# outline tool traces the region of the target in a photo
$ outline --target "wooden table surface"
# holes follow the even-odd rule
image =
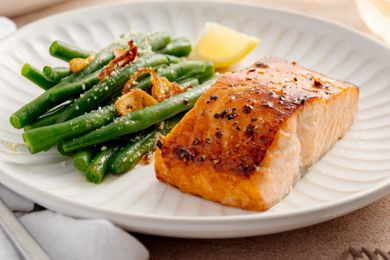
[[[187,239],[168,238],[138,234],[134,234],[149,249],[152,259],[291,259],[353,259],[346,250],[351,246],[357,248],[365,247],[371,250],[378,248],[388,253],[390,259],[390,195],[368,206],[342,217],[320,224],[309,227],[287,232],[271,235],[237,239],[213,240]],[[246,0],[241,2],[255,3],[260,5],[295,11],[324,18],[344,24],[370,34],[369,30],[360,17],[354,2],[350,0],[279,0],[275,1],[269,0]],[[12,17],[19,27],[46,16],[72,9],[99,4],[107,4],[109,1],[99,0],[75,0],[63,2],[54,6],[42,8],[31,12]],[[109,2],[121,2],[115,0]]]

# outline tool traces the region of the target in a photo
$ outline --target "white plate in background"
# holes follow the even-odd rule
[[[258,7],[228,3],[184,2],[140,2],[82,9],[46,18],[24,27],[0,43],[0,107],[2,112],[0,119],[0,170],[0,182],[19,193],[48,208],[73,216],[93,218],[106,218],[132,231],[169,236],[211,238],[223,238],[265,234],[283,231],[318,223],[347,213],[364,206],[388,194],[390,189],[390,50],[383,45],[355,31],[327,22],[291,13]],[[154,175],[153,165],[141,166],[120,177],[109,176],[101,185],[94,185],[86,182],[81,174],[77,173],[69,161],[58,155],[55,149],[45,153],[30,155],[23,144],[20,131],[13,129],[8,122],[9,115],[18,108],[38,95],[41,91],[19,75],[20,68],[25,61],[41,68],[44,64],[61,64],[47,54],[51,41],[58,39],[75,44],[83,48],[97,50],[122,33],[130,30],[147,31],[166,31],[175,36],[187,36],[193,40],[206,21],[215,21],[263,39],[261,44],[242,64],[249,64],[264,56],[273,55],[296,61],[303,65],[336,78],[352,82],[361,87],[360,107],[355,124],[343,139],[318,163],[311,170],[279,204],[266,212],[258,213],[227,207],[186,194],[157,181]],[[13,150],[15,142],[18,149]]]
[[[13,0],[0,0],[0,7],[1,5],[0,15],[13,16],[22,14],[52,5],[54,5],[65,1],[67,0]]]

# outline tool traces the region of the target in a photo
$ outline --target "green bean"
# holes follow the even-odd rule
[[[181,81],[177,82],[180,86],[187,87],[195,87],[199,85],[199,82],[197,78],[187,78],[189,79],[185,79]]]
[[[80,135],[98,128],[112,121],[118,115],[113,105],[110,105],[105,107],[80,116],[65,122],[29,130],[23,133],[23,139],[32,154],[42,151],[47,150],[54,145],[65,139],[69,139]],[[66,155],[71,151],[62,150]]]
[[[47,78],[43,73],[36,68],[31,65],[27,63],[25,64],[24,64],[21,70],[21,74],[25,77],[44,90],[47,90],[54,86],[56,83]]]
[[[175,64],[185,60],[185,58],[182,58],[171,55],[166,55],[166,56],[168,59],[170,64]]]
[[[167,33],[163,32],[155,32],[149,35],[148,35],[141,40],[140,45],[149,46],[150,46],[151,51],[157,51],[164,48],[165,47],[170,43],[171,39],[169,35]]]
[[[50,101],[57,104],[66,101],[66,100],[78,97],[81,93],[89,89],[99,82],[99,78],[100,70],[93,72],[90,74],[85,76],[81,81],[75,82],[68,84],[67,85],[50,92],[49,97]]]
[[[65,61],[68,61],[74,58],[86,58],[94,54],[92,51],[87,51],[63,42],[61,41],[54,41],[51,45],[49,49],[49,53],[54,57],[58,58]]]
[[[91,149],[84,149],[79,151],[74,155],[73,160],[73,164],[76,169],[82,172],[86,172],[92,160],[94,153],[95,152]]]
[[[104,146],[97,154],[93,159],[86,171],[86,175],[85,176],[87,181],[97,184],[101,183],[105,176],[106,175],[108,163],[110,158],[119,148],[119,146],[107,147]]]
[[[201,73],[205,71],[206,67],[205,64],[207,63],[200,61],[186,61],[181,61],[176,64],[172,64],[169,66],[160,68],[157,72],[158,76],[167,78],[168,80],[173,82],[178,80],[183,79],[194,76]],[[145,89],[149,88],[151,84],[151,78],[149,77],[140,81],[133,88],[138,88]]]
[[[183,37],[182,38],[178,38],[174,39],[163,49],[159,51],[160,53],[173,55],[179,57],[186,57],[190,54],[192,49],[191,43],[188,38]]]
[[[185,112],[180,114],[179,114],[167,120],[162,122],[158,128],[158,130],[161,134],[165,136],[166,135],[170,132],[177,123],[182,119],[185,114]]]
[[[108,166],[108,170],[111,174],[118,175],[123,173],[135,167],[137,163],[141,160],[144,155],[153,150],[155,142],[155,138],[157,131],[152,129],[148,134],[137,141],[131,142],[127,145],[123,147],[110,158]]]
[[[142,132],[135,137],[132,138],[128,144],[124,146],[110,158],[108,168],[109,172],[115,175],[121,174],[135,167],[137,163],[141,160],[144,155],[154,150],[156,137],[158,136],[158,132],[165,135],[180,121],[184,114],[179,115],[174,117],[161,123],[159,127],[151,130],[146,130],[146,132]]]
[[[51,111],[50,111],[41,117],[36,120],[35,122],[30,125],[25,126],[24,129],[26,131],[32,129],[41,127],[51,125],[56,123],[58,119],[61,114],[66,108],[69,104],[65,104],[56,108]]]
[[[137,60],[132,64],[128,65],[114,75],[108,78],[102,82],[96,85],[87,91],[81,96],[77,99],[64,111],[58,121],[65,121],[75,117],[93,109],[100,104],[105,100],[115,93],[122,89],[124,85],[136,70],[142,67],[155,67],[163,64],[167,64],[168,60],[165,55],[159,54],[154,54],[156,55],[146,56],[141,58]]]
[[[212,79],[199,86],[174,96],[160,103],[127,114],[119,118],[113,122],[94,131],[74,139],[62,142],[60,145],[64,151],[68,152],[76,150],[96,144],[102,143],[122,136],[140,131],[191,108],[202,93],[207,90],[213,81]]]
[[[72,74],[72,73],[69,67],[56,67],[44,66],[43,70],[43,74],[50,80],[54,82],[58,82],[64,78]]]
[[[85,69],[78,73],[69,75],[62,80],[56,85],[19,109],[19,110],[12,114],[10,118],[10,122],[15,128],[19,129],[25,126],[33,123],[38,117],[42,115],[53,107],[54,107],[60,103],[53,102],[49,97],[52,93],[64,87],[68,84],[79,84],[79,86],[82,86],[89,82],[94,82],[89,79],[86,83],[83,79],[88,75],[96,71],[102,67],[110,61],[113,57],[112,50],[116,48],[125,48],[129,39],[131,38],[131,35],[126,35],[112,43],[108,46],[100,51],[95,58]],[[62,97],[61,100],[68,98],[66,97]]]
[[[197,74],[197,78],[200,84],[208,80],[213,77],[214,77],[215,73],[215,69],[213,63],[209,62],[206,62],[205,65],[205,71],[198,75]]]

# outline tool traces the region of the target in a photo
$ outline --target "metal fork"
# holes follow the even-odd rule
[[[23,225],[19,220],[8,207],[0,197],[0,225],[3,229],[23,259],[30,260],[50,260],[50,258],[39,245]]]

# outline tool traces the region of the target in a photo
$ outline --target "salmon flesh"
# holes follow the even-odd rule
[[[181,121],[165,138],[162,144],[156,148],[155,167],[156,175],[158,179],[178,188],[183,192],[197,195],[203,198],[230,206],[259,211],[267,210],[281,200],[310,167],[324,155],[348,130],[351,126],[358,108],[359,89],[353,84],[333,79],[327,76],[302,67],[294,62],[290,63],[275,57],[268,57],[260,60],[250,67],[240,71],[223,74],[198,100],[193,108],[184,117]]]

